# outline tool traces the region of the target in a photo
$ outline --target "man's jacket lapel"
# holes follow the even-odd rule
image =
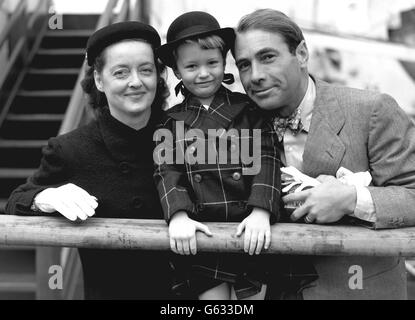
[[[316,83],[316,89],[317,95],[310,128],[303,156],[303,170],[305,174],[315,177],[322,174],[329,175],[335,175],[343,158],[345,151],[345,146],[338,135],[344,125],[345,121],[344,113],[339,105],[335,96],[331,95],[325,83],[317,80]]]

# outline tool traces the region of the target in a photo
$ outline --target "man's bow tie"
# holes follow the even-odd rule
[[[287,118],[285,118],[275,117],[273,122],[274,128],[278,137],[279,142],[282,142],[286,129],[288,128],[292,131],[293,135],[296,135],[304,129],[304,127],[301,120],[301,108],[297,108],[297,110]]]

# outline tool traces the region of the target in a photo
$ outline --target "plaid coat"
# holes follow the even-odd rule
[[[176,150],[180,151],[173,164],[158,164],[154,175],[165,217],[168,222],[177,211],[186,211],[192,219],[204,222],[240,222],[248,216],[254,207],[262,208],[271,213],[271,223],[279,220],[280,192],[281,187],[280,170],[280,163],[272,126],[245,95],[232,92],[222,87],[216,95],[209,109],[205,109],[196,98],[189,96],[180,104],[170,109],[162,126],[174,135],[173,141],[163,140],[165,151],[176,155]],[[172,264],[177,276],[174,288],[178,294],[183,294],[183,286],[190,286],[193,294],[199,294],[224,281],[232,283],[239,299],[258,293],[263,283],[267,281],[268,274],[266,269],[270,266],[269,259],[274,257],[249,257],[245,255],[227,255],[200,253],[194,257],[175,257]],[[258,156],[261,167],[257,175],[244,175],[244,169],[248,169],[241,156],[244,150],[238,148],[244,139],[248,139],[251,155],[254,143],[260,143],[254,139],[253,132],[242,134],[242,129],[259,129],[261,151]],[[196,151],[206,160],[193,163],[184,160],[181,165],[177,160],[184,154],[186,160],[188,155],[195,153],[195,138],[186,135],[193,129],[201,129],[197,140],[205,147]],[[225,129],[227,133],[211,139],[213,130]],[[228,161],[218,161],[221,155],[218,149],[224,149]],[[210,152],[213,148],[213,161],[208,161]],[[231,158],[239,150],[239,157]],[[181,126],[185,134],[180,135]],[[231,129],[234,129],[232,138]]]
[[[203,133],[202,142],[205,146],[205,164],[197,162],[193,164],[186,160],[181,164],[156,164],[155,179],[161,200],[165,218],[168,222],[177,211],[186,211],[193,220],[209,222],[240,222],[249,215],[253,207],[262,208],[271,213],[273,222],[278,220],[279,213],[281,184],[280,171],[280,163],[275,139],[272,133],[273,129],[272,125],[263,119],[262,115],[244,94],[234,93],[222,87],[218,92],[208,111],[194,97],[189,96],[180,104],[168,110],[166,118],[162,126],[173,134],[173,144],[164,143],[164,147],[175,155],[178,147],[181,155],[193,154],[195,150],[195,139],[177,139],[180,122],[184,125],[185,136],[192,129],[200,129]],[[249,136],[241,133],[241,129],[261,129],[261,135],[260,172],[255,175],[244,175],[244,171],[247,167],[239,156],[239,162],[231,161],[232,153],[236,152],[243,139],[249,139],[250,150],[255,142],[251,131]],[[212,141],[217,141],[213,146],[213,150],[217,151],[220,143],[225,143],[227,150],[227,164],[217,160],[215,164],[208,164],[208,150],[212,150]],[[235,129],[238,134],[235,139],[226,134],[215,140],[209,139],[209,129],[219,130],[224,128],[228,133],[231,129]],[[219,141],[224,139],[228,141]]]

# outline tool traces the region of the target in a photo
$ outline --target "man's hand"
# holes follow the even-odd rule
[[[353,213],[355,209],[357,197],[355,187],[347,185],[337,180],[335,177],[322,175],[317,178],[321,183],[321,184],[311,189],[297,193],[293,193],[283,197],[283,202],[288,203],[298,201],[303,202],[303,205],[296,209],[291,216],[291,221],[296,221],[303,217],[306,217],[306,222],[312,223],[313,222],[320,224],[327,224],[337,222],[346,215]]]
[[[175,214],[172,218],[169,225],[170,246],[172,251],[177,254],[184,255],[197,254],[196,232],[200,231],[204,232],[207,236],[212,236],[212,234],[207,226],[201,223],[196,221],[189,218],[186,212],[180,211]]]
[[[98,203],[96,198],[92,196],[85,190],[73,184],[67,184],[57,188],[49,188],[39,193],[34,200],[34,204],[36,208],[43,212],[48,213],[58,212],[71,221],[75,221],[78,219],[84,221],[95,215],[95,211],[98,207]]]
[[[251,214],[238,226],[236,236],[240,237],[245,229],[244,247],[244,251],[250,255],[259,255],[263,249],[268,250],[270,246],[271,242],[270,214],[270,213],[262,209],[258,208],[254,208]]]

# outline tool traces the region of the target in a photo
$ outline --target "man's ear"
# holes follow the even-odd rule
[[[308,49],[304,40],[297,46],[296,51],[296,56],[302,68],[306,68],[308,64],[309,56],[309,54]]]
[[[101,76],[95,69],[94,71],[94,76],[95,84],[97,88],[100,92],[104,92],[103,85],[102,81]]]
[[[173,71],[177,79],[180,80],[182,79],[181,75],[177,68],[173,68]]]

